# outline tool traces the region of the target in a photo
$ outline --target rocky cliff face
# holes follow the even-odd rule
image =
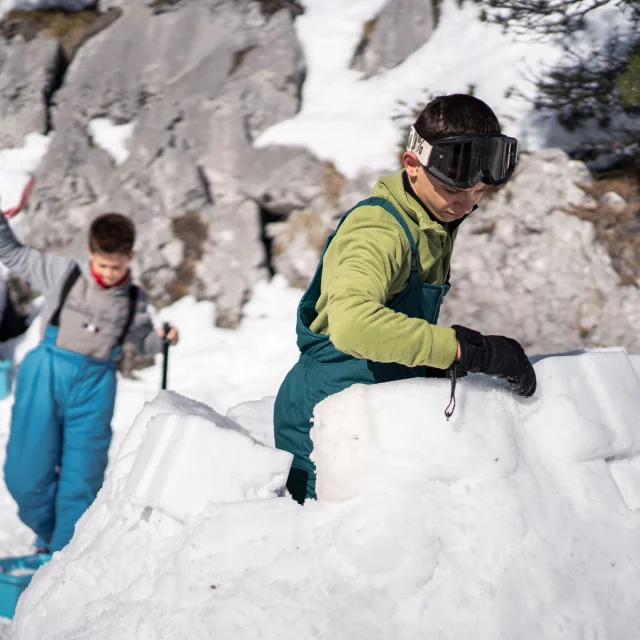
[[[517,338],[534,353],[555,353],[588,346],[624,345],[633,353],[640,353],[640,283],[623,279],[614,268],[611,256],[597,235],[594,223],[569,213],[579,206],[603,215],[608,204],[597,201],[584,190],[592,181],[584,163],[571,160],[557,148],[522,157],[515,177],[492,198],[481,203],[481,208],[467,219],[460,229],[452,265],[452,289],[441,317],[442,324],[465,323],[484,332],[507,334]]]

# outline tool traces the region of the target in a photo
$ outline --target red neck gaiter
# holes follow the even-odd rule
[[[106,285],[98,274],[93,270],[93,265],[90,264],[90,271],[94,279],[99,286],[103,289],[108,289],[113,287],[117,287],[121,286],[126,283],[129,279],[129,272],[128,270],[122,278],[117,282],[112,285]]]

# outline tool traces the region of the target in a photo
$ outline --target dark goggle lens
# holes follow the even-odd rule
[[[498,185],[506,182],[513,172],[517,159],[517,143],[515,139],[504,136],[487,136],[446,141],[445,139],[435,141],[426,167],[437,177],[450,184],[464,188],[471,188],[480,180],[490,184]]]

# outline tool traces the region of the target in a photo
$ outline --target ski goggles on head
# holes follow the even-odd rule
[[[500,134],[471,134],[453,135],[435,140],[431,145],[424,140],[412,126],[408,138],[406,150],[414,153],[427,172],[448,185],[463,189],[471,188],[480,181],[490,185],[501,185],[508,181],[514,171],[517,161],[518,144],[516,139]]]

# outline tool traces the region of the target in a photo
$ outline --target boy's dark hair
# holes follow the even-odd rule
[[[135,241],[135,226],[132,220],[122,214],[116,213],[108,213],[97,217],[93,221],[90,227],[89,234],[89,247],[92,253],[114,254],[127,255],[132,252]]]
[[[467,94],[451,94],[437,97],[430,101],[420,114],[414,125],[418,134],[430,144],[437,139],[453,135],[466,134],[501,133],[499,121],[491,108],[484,102],[479,99]]]

